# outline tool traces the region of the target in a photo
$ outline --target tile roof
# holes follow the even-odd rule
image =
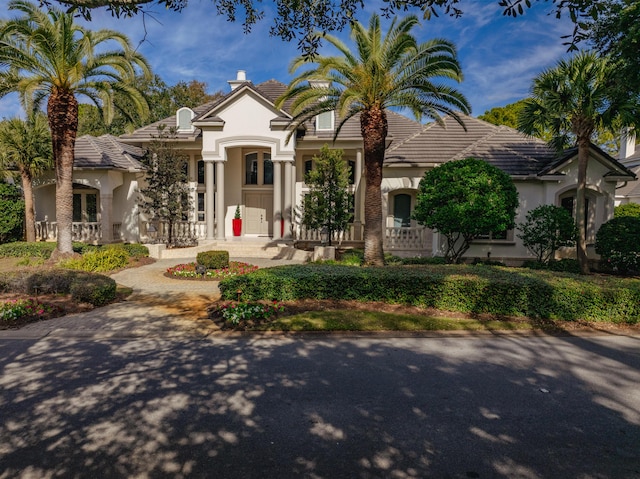
[[[443,127],[436,122],[423,126],[419,132],[398,143],[393,143],[387,151],[385,163],[388,165],[431,166],[469,157],[481,158],[511,175],[518,176],[536,174],[556,158],[555,152],[547,146],[544,141],[527,136],[511,128],[504,126],[497,126],[469,116],[461,115],[466,130],[451,116],[443,117]]]
[[[94,137],[87,134],[76,139],[74,155],[74,168],[104,168],[130,171],[131,170],[139,171],[144,170],[144,166],[139,161],[145,152],[140,148],[121,142],[118,138],[111,135],[103,135],[99,137]]]

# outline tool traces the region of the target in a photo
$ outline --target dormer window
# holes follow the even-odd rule
[[[316,116],[316,131],[334,131],[334,111],[327,111],[329,112],[324,112]]]
[[[176,114],[176,123],[178,131],[193,131],[194,129],[192,124],[192,120],[195,116],[193,111],[190,108],[184,107],[178,110]]]

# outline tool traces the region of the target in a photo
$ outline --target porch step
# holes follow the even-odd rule
[[[194,260],[198,252],[213,250],[223,250],[228,251],[231,258],[255,258],[293,260],[302,262],[306,261],[310,258],[312,253],[294,248],[291,244],[285,241],[279,242],[265,239],[255,238],[257,239],[229,240],[225,241],[209,240],[200,240],[198,245],[194,247],[166,249],[165,245],[151,244],[146,245],[149,249],[151,257],[158,259],[189,258]]]

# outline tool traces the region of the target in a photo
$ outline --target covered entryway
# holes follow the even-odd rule
[[[248,235],[256,235],[271,236],[272,232],[273,206],[273,192],[245,192],[244,196],[245,212],[245,225],[244,232]]]

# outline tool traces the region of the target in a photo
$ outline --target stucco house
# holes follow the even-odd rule
[[[342,150],[352,169],[350,191],[354,198],[353,222],[340,240],[347,245],[362,242],[364,211],[364,189],[362,141],[358,117],[348,120],[333,144],[337,120],[332,112],[324,114],[300,128],[288,142],[290,116],[286,106],[280,110],[273,105],[287,86],[273,79],[256,85],[246,79],[245,71],[239,71],[236,79],[229,81],[231,90],[221,98],[193,109],[181,108],[173,116],[116,139],[83,137],[78,140],[74,181],[77,186],[78,216],[84,223],[99,223],[101,235],[96,241],[150,241],[149,219],[137,208],[136,195],[144,176],[138,160],[143,150],[158,132],[159,124],[177,128],[176,145],[188,159],[188,172],[194,207],[190,223],[184,231],[197,237],[200,243],[223,247],[231,242],[264,240],[276,244],[310,244],[320,239],[317,231],[304,231],[299,222],[300,206],[307,190],[304,180],[305,173],[314,167],[313,158],[325,143]],[[496,126],[471,117],[464,117],[466,131],[451,118],[444,118],[444,127],[434,123],[424,125],[397,113],[388,112],[389,133],[382,188],[386,224],[385,249],[395,254],[409,256],[433,256],[441,254],[440,235],[416,224],[411,218],[419,182],[425,171],[446,162],[469,157],[481,158],[511,174],[519,192],[520,202],[516,222],[523,222],[528,211],[542,204],[555,204],[573,210],[577,171],[576,150],[569,150],[560,158],[543,142],[504,126]],[[635,181],[634,172],[595,146],[591,150],[588,172],[588,243],[592,246],[598,227],[612,217],[617,186]],[[531,257],[512,230],[498,237],[487,236],[474,242],[466,256],[499,258],[517,261]],[[55,220],[52,184],[39,187],[37,205],[37,219]],[[232,219],[238,205],[243,217],[240,237],[233,236]]]

